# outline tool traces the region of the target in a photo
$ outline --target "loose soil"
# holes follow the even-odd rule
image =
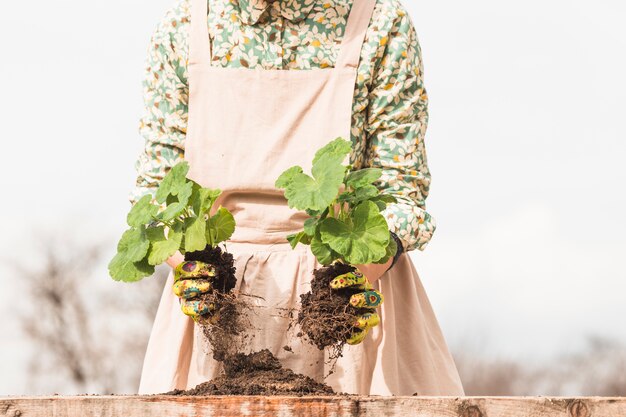
[[[215,266],[216,272],[213,283],[214,291],[200,295],[198,298],[208,304],[213,304],[216,308],[214,314],[219,319],[214,323],[210,322],[208,317],[202,317],[198,321],[213,353],[213,358],[220,362],[237,353],[238,348],[242,346],[248,336],[246,332],[250,327],[244,313],[251,307],[244,297],[238,297],[234,289],[237,282],[235,274],[234,259],[233,255],[223,250],[219,247],[214,247],[207,246],[203,251],[185,252],[185,260],[209,263]]]
[[[364,309],[353,307],[349,302],[352,295],[363,291],[353,288],[334,289],[330,288],[330,282],[338,275],[349,272],[354,271],[355,267],[347,263],[337,262],[328,266],[322,267],[314,270],[310,291],[301,295],[301,308],[298,314],[298,322],[306,338],[321,350],[330,346],[331,354],[331,359],[340,357],[345,344],[354,329],[354,324],[356,317],[368,311]]]
[[[186,252],[183,258],[187,261],[200,261],[205,263],[209,263],[215,266],[216,270],[216,276],[212,286],[218,291],[224,294],[230,292],[236,286],[237,280],[235,275],[236,269],[234,266],[234,260],[233,255],[228,252],[223,251],[221,247],[212,247],[207,245],[204,250],[198,251]]]
[[[294,395],[302,396],[307,395],[335,395],[334,391],[328,385],[317,382],[311,378],[284,368],[269,350],[265,349],[248,355],[237,354],[225,360],[224,365],[224,374],[213,380],[200,384],[191,390],[175,390],[165,393],[165,395]]]
[[[185,253],[185,260],[206,262],[216,266],[215,291],[199,296],[204,302],[215,304],[218,320],[214,323],[202,317],[198,322],[210,346],[214,359],[224,365],[224,373],[215,379],[201,384],[190,390],[175,390],[165,393],[165,395],[334,395],[332,388],[307,376],[295,373],[289,369],[283,368],[278,359],[267,349],[248,354],[239,352],[245,348],[252,326],[246,314],[253,308],[247,295],[237,293],[234,289],[237,284],[233,256],[219,247],[213,248],[208,246],[205,250]],[[285,350],[291,349],[286,345]]]

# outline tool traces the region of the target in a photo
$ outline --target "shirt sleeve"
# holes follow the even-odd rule
[[[176,5],[168,10],[151,35],[146,57],[144,74],[142,83],[144,108],[138,124],[138,130],[144,141],[144,146],[134,165],[137,175],[135,187],[128,194],[129,201],[134,204],[143,196],[149,193],[154,196],[159,183],[172,166],[184,159],[184,141],[186,134],[188,110],[188,91],[186,57],[187,40],[185,27],[189,19],[185,1],[178,1]]]
[[[435,220],[425,209],[425,201],[428,195],[431,178],[427,162],[424,140],[428,121],[428,99],[423,80],[423,65],[420,47],[414,26],[409,16],[403,8],[399,7],[387,36],[382,37],[380,42],[384,47],[384,53],[375,71],[369,95],[369,106],[366,127],[367,137],[366,156],[367,165],[382,168],[383,174],[377,183],[381,192],[395,196],[398,202],[389,204],[383,212],[390,229],[401,239],[405,252],[416,249],[424,250],[431,238],[436,226]]]

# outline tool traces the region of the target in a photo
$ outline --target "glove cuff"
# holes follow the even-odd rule
[[[397,234],[392,231],[390,231],[391,238],[392,237],[395,241],[397,246],[397,250],[393,257],[393,258],[392,262],[388,268],[385,272],[389,271],[396,263],[398,259],[403,252],[405,252],[401,239],[397,236]]]

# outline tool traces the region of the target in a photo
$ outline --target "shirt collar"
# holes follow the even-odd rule
[[[241,20],[244,24],[251,25],[255,24],[260,18],[263,13],[271,6],[272,0],[233,0],[234,4],[238,8]],[[280,3],[280,10],[283,17],[293,22],[297,22],[304,19],[315,5],[315,0],[273,0]]]

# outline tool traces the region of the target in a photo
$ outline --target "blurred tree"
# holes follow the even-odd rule
[[[482,349],[466,346],[451,349],[463,383],[466,395],[526,396],[531,395],[556,396],[626,396],[626,346],[613,339],[601,336],[587,335],[587,345],[581,352],[565,353],[538,363],[531,360],[494,358],[484,353],[489,351],[485,345]]]
[[[60,240],[54,236],[39,238],[41,250],[31,253],[29,265],[13,263],[21,289],[24,309],[17,314],[25,334],[30,341],[29,380],[28,393],[136,393],[145,349],[160,296],[169,267],[165,265],[158,268],[154,276],[132,284],[116,283],[109,277],[106,267],[109,259],[102,256],[113,247],[108,243],[90,243],[73,244],[67,239]]]

